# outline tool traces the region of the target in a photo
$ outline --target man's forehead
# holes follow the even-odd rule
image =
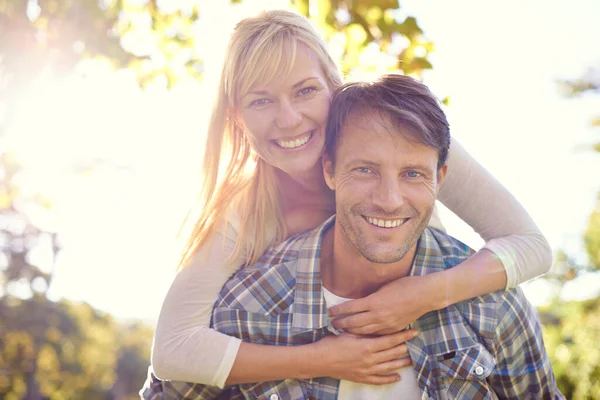
[[[407,123],[402,123],[395,121],[386,113],[382,111],[373,109],[362,109],[355,112],[353,109],[350,114],[340,129],[340,141],[356,138],[364,139],[369,138],[378,141],[387,137],[391,138],[394,143],[406,141],[416,136],[413,128]],[[385,142],[390,143],[386,139]]]
[[[427,146],[416,139],[417,134],[409,124],[393,122],[391,118],[384,113],[375,111],[376,112],[359,113],[350,116],[342,127],[340,132],[339,141],[337,151],[342,151],[347,161],[360,160],[366,161],[371,160],[376,163],[392,162],[396,164],[417,165],[429,165],[431,161],[437,162],[437,151]],[[354,148],[359,145],[360,149]]]

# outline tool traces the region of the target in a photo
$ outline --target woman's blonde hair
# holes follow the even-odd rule
[[[327,51],[325,43],[314,27],[305,17],[290,11],[274,10],[263,12],[256,16],[244,19],[237,24],[230,38],[212,114],[209,122],[203,162],[204,179],[197,218],[191,211],[184,224],[193,224],[178,267],[184,268],[196,253],[214,234],[218,225],[224,222],[227,212],[235,206],[240,216],[240,229],[230,261],[244,255],[247,264],[256,262],[267,248],[286,237],[285,226],[279,200],[275,168],[257,156],[246,139],[243,130],[234,120],[240,97],[255,85],[267,82],[274,77],[289,73],[295,62],[297,44],[302,43],[314,53],[319,61],[328,84],[332,91],[343,83],[338,67]],[[274,236],[268,237],[267,232],[275,232]]]

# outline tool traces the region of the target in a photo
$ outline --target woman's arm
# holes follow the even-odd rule
[[[483,248],[474,255],[456,267],[430,277],[431,286],[437,289],[438,296],[432,297],[431,309],[439,309],[470,298],[506,288],[511,288],[549,271],[552,261],[552,252],[549,244],[527,212],[517,200],[457,142],[453,140],[448,163],[448,172],[438,195],[438,199],[479,234],[486,242]]]
[[[497,267],[502,266],[506,273],[506,285],[500,285],[496,281],[491,287],[495,290],[513,287],[549,271],[552,261],[552,252],[549,244],[527,212],[511,193],[507,190],[453,139],[448,164],[448,172],[437,198],[447,207],[475,230],[485,241],[484,249],[488,249],[492,253],[475,260],[493,275],[497,274]],[[488,290],[478,294],[488,293]]]
[[[242,340],[225,335],[209,328],[211,315],[214,304],[223,285],[243,261],[242,259],[229,262],[228,257],[232,250],[237,236],[236,231],[229,223],[223,233],[217,233],[207,246],[199,250],[190,263],[176,275],[164,300],[155,331],[152,353],[152,366],[156,375],[162,379],[199,383],[223,387],[233,364]]]
[[[190,264],[177,274],[164,301],[156,329],[152,354],[152,367],[157,378],[222,387],[226,384],[233,384],[322,376],[330,376],[352,381],[373,384],[390,383],[398,379],[397,369],[411,364],[404,341],[412,338],[413,331],[377,338],[363,338],[352,335],[330,336],[315,343],[296,347],[271,346],[247,343],[209,328],[212,308],[223,285],[236,269],[227,262],[227,255],[231,253],[237,232],[230,224],[225,235],[217,234],[208,247],[199,251]],[[234,265],[243,263],[239,259]]]
[[[299,346],[271,346],[254,344],[243,342],[226,383],[233,384],[279,380],[293,378],[300,379],[327,376],[337,379],[376,385],[388,384],[399,380],[398,369],[412,365],[405,342],[415,337],[418,333],[412,329],[376,338],[363,337],[345,333],[339,336],[330,335],[315,343]]]
[[[342,304],[329,309],[332,316],[356,313],[360,314],[336,319],[335,326],[357,334],[386,333],[401,329],[424,314],[473,297],[514,286],[547,272],[551,266],[552,254],[550,246],[526,211],[511,194],[465,151],[457,142],[453,141],[448,164],[448,172],[438,195],[439,200],[473,228],[487,242],[482,249],[459,265],[445,271],[424,276],[403,278],[386,285],[376,293],[364,298]]]

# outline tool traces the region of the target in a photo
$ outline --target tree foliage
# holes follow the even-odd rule
[[[8,399],[26,398],[31,399],[134,399],[144,379],[145,371],[149,363],[152,328],[136,325],[120,324],[107,314],[96,311],[88,305],[63,301],[58,303],[47,300],[44,296],[37,295],[27,300],[6,296],[0,298],[0,314],[2,318],[0,329],[0,397]]]
[[[584,241],[590,261],[590,263],[595,270],[600,270],[600,193],[597,200],[595,209],[593,210],[588,219],[588,224],[584,236]]]
[[[600,340],[600,298],[580,302],[555,303],[540,310],[540,315],[546,323],[543,329],[545,345],[557,379],[558,386],[567,399],[578,400],[594,400],[600,398],[600,348],[597,344]]]
[[[600,67],[590,68],[580,77],[576,79],[564,79],[558,81],[559,88],[566,97],[578,97],[584,95],[596,95],[600,94]],[[595,117],[591,121],[591,126],[596,127],[600,127],[600,115]],[[600,152],[600,142],[591,145],[596,152]]]
[[[590,68],[582,76],[576,79],[564,80],[560,80],[559,84],[564,94],[569,97],[573,97],[588,93],[600,94],[600,69],[596,68]]]
[[[423,70],[433,68],[427,57],[434,49],[433,43],[426,39],[415,18],[403,15],[399,0],[369,0],[357,2],[352,0],[298,0],[293,3],[301,13],[315,20],[329,42],[334,53],[341,49],[335,56],[339,57],[343,72],[347,74],[358,71],[365,72],[383,72],[389,70],[397,70],[407,74],[420,76]]]

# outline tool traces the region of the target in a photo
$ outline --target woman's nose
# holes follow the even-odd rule
[[[287,129],[292,128],[298,125],[302,121],[302,117],[300,113],[296,109],[294,105],[289,101],[285,100],[280,103],[279,111],[276,119],[276,123],[279,128],[283,129]]]

